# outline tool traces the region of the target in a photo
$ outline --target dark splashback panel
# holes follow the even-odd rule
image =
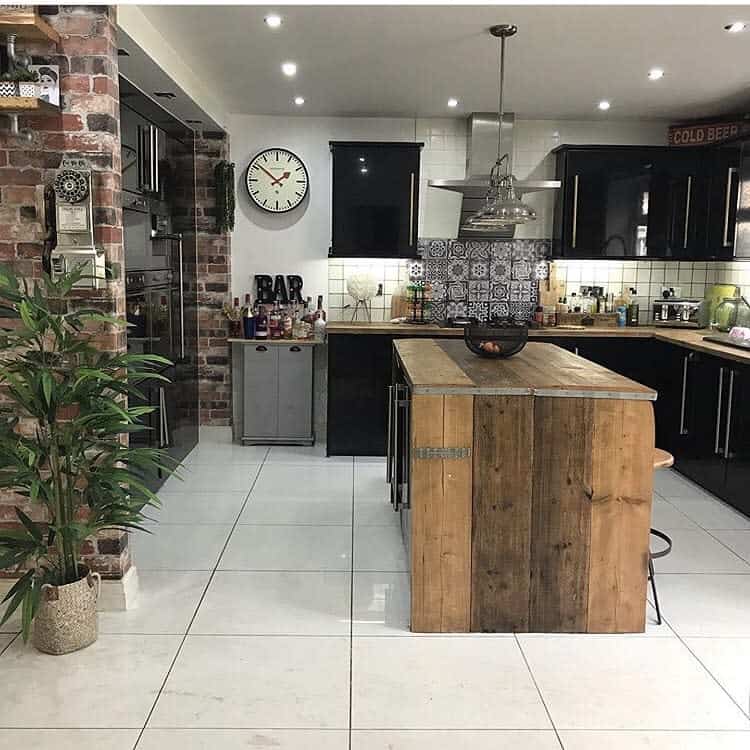
[[[447,317],[469,315],[483,320],[494,317],[511,317],[519,321],[528,320],[537,304],[539,281],[548,277],[548,265],[544,258],[550,254],[550,240],[524,240],[494,241],[424,239],[419,242],[420,260],[409,263],[410,280],[425,280],[431,284],[433,304],[431,311],[432,320],[439,321]]]

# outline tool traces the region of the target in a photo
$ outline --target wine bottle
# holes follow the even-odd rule
[[[264,305],[260,305],[255,320],[255,338],[265,340],[268,338],[268,326],[269,322]]]

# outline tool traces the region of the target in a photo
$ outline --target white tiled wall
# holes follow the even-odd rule
[[[371,320],[376,321],[390,320],[391,296],[398,286],[407,282],[408,278],[407,262],[402,260],[366,259],[330,259],[328,266],[328,314],[330,320],[352,320],[356,302],[347,294],[346,279],[356,273],[370,273],[378,284],[383,284],[383,295],[374,297],[371,302]],[[365,320],[364,312],[360,311],[357,320]]]
[[[710,263],[665,261],[555,261],[555,270],[558,279],[565,282],[568,297],[574,292],[578,294],[581,286],[604,286],[605,292],[617,294],[624,289],[635,288],[637,292],[635,301],[640,305],[641,324],[647,324],[652,301],[661,295],[663,287],[674,288],[677,296],[703,298],[707,286],[717,283],[727,283],[739,285],[745,293],[750,292],[750,263],[744,262]]]

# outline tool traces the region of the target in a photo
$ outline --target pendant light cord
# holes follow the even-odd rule
[[[499,120],[498,137],[497,164],[499,165],[502,159],[502,125],[504,113],[503,105],[504,83],[505,48],[506,37],[504,35],[500,37],[500,56],[499,79],[499,99],[498,104]]]

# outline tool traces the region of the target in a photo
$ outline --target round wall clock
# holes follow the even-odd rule
[[[246,185],[250,198],[260,208],[271,213],[280,213],[289,211],[297,207],[306,196],[309,186],[308,172],[302,160],[289,150],[281,148],[272,148],[259,152],[251,161],[246,172]]]

